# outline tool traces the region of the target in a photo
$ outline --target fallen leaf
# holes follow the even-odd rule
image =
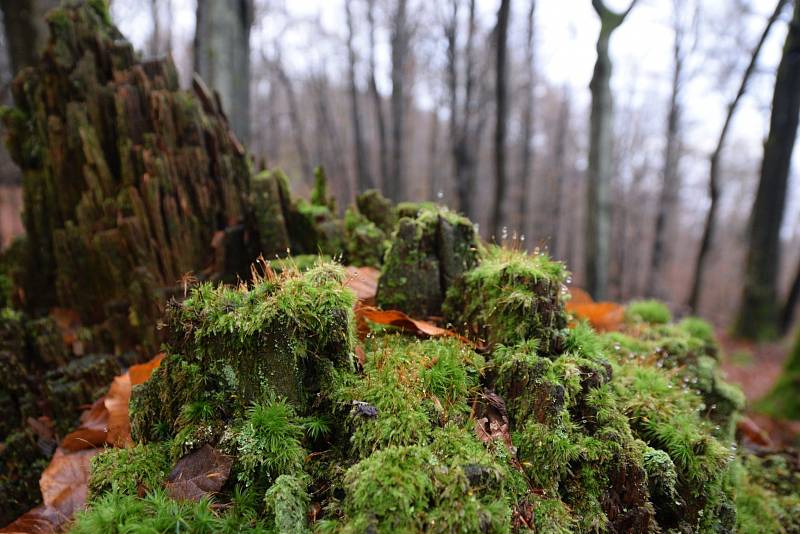
[[[570,298],[568,302],[574,305],[583,304],[587,304],[594,303],[594,301],[587,291],[576,287],[571,287],[573,288],[569,288],[569,292]]]
[[[362,346],[360,344],[355,346],[355,352],[356,358],[361,368],[363,368],[366,362],[366,355],[364,350]]]
[[[81,345],[77,336],[77,332],[81,325],[80,317],[76,310],[67,308],[61,308],[55,307],[50,310],[49,316],[53,319],[61,334],[65,344],[69,346],[76,344]]]
[[[60,525],[67,520],[53,508],[42,505],[27,512],[5,527],[0,529],[0,533],[5,534],[51,534],[55,533]]]
[[[476,436],[483,442],[488,443],[496,440],[500,440],[504,442],[513,455],[516,450],[513,445],[509,430],[509,421],[504,400],[498,395],[491,391],[487,391],[482,394],[480,398],[473,407],[473,415],[475,419],[475,428]]]
[[[60,447],[66,450],[73,451],[102,446],[106,443],[108,424],[108,411],[105,406],[105,397],[101,397],[91,406],[89,410],[84,411],[81,416],[81,424],[79,428],[68,434],[61,442]]]
[[[349,276],[344,285],[353,290],[357,297],[362,303],[370,305],[374,304],[380,272],[378,269],[371,267],[357,267],[347,266],[346,270]]]
[[[752,419],[746,416],[741,416],[738,420],[736,426],[737,433],[745,437],[754,444],[763,447],[770,447],[772,444],[766,432]]]
[[[587,320],[596,330],[604,332],[620,330],[624,321],[624,307],[616,303],[610,302],[604,302],[576,304],[567,301],[566,308],[567,311],[582,319]]]
[[[150,377],[155,369],[158,368],[164,357],[164,353],[159,353],[147,362],[140,364],[133,365],[129,368],[130,380],[132,386],[146,382]]]
[[[86,500],[88,480],[90,473],[90,460],[99,450],[95,449],[67,452],[62,449],[57,449],[55,454],[49,465],[44,471],[40,479],[40,488],[45,506],[50,507],[66,517],[71,517],[74,512],[83,506]]]
[[[160,364],[163,359],[164,355],[160,354],[145,363],[131,366],[128,372],[115,378],[106,396],[104,403],[108,413],[108,435],[106,439],[108,443],[116,447],[126,447],[132,445],[132,439],[130,433],[130,423],[128,410],[132,387],[146,381]]]
[[[472,345],[471,341],[450,330],[439,327],[427,321],[413,319],[403,312],[398,310],[380,310],[372,307],[364,306],[357,306],[356,311],[357,316],[375,323],[394,326],[418,335],[425,335],[433,337],[444,336],[456,337],[466,343]]]
[[[207,444],[185,456],[179,460],[169,477],[166,486],[167,493],[172,499],[197,501],[210,494],[218,492],[222,488],[229,476],[233,461],[231,457],[221,453]]]

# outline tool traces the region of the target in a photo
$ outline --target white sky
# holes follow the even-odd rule
[[[704,205],[705,158],[716,142],[726,105],[738,85],[740,74],[776,0],[751,0],[753,13],[740,18],[723,17],[734,0],[701,0],[700,15],[705,31],[700,33],[696,52],[686,68],[696,73],[686,85],[683,96],[686,142],[695,158],[685,171],[686,190],[698,207]],[[663,109],[668,98],[672,40],[672,0],[640,0],[626,21],[613,35],[611,52],[614,68],[612,83],[617,106],[640,105],[659,111],[652,119],[654,127],[661,128],[665,121]],[[588,86],[596,56],[594,48],[599,24],[589,0],[537,0],[536,59],[540,76],[553,86],[568,85],[579,109],[589,103]],[[281,43],[284,60],[289,70],[296,73],[325,68],[335,78],[344,74],[346,55],[342,47],[345,31],[343,0],[270,0],[296,20],[318,20],[329,36],[320,36],[307,24],[294,24],[284,32]],[[761,56],[761,74],[751,82],[750,91],[738,110],[729,141],[744,140],[756,163],[760,161],[762,141],[768,127],[772,84],[786,30],[787,7],[783,21],[775,25]],[[152,26],[148,0],[114,0],[112,11],[117,24],[139,49],[143,48]],[[191,0],[173,0],[175,42],[190,43],[194,32],[195,1]],[[251,40],[254,54],[260,54],[261,43],[271,41],[285,26],[284,18],[271,16],[269,11],[255,25]],[[511,53],[521,55],[528,0],[512,0]],[[388,33],[378,34],[378,68],[383,74],[378,81],[382,91],[390,92]],[[442,0],[412,0],[420,25],[436,24],[435,11],[446,9]],[[727,84],[719,80],[720,65],[732,48],[739,50],[739,64]],[[786,219],[786,232],[793,231],[800,206],[798,183],[793,183]],[[478,0],[479,22],[485,29],[494,24],[497,0]],[[430,85],[422,80],[416,87],[419,106],[431,107]],[[730,36],[737,25],[748,33],[745,43],[733,41]],[[624,9],[627,0],[606,0],[611,8]],[[362,31],[356,42],[366,55],[366,32]],[[364,1],[354,2],[357,17],[362,17]],[[796,149],[794,168],[798,168],[800,155]],[[719,48],[720,58],[706,51]]]

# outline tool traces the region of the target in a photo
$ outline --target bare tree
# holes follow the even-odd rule
[[[319,155],[317,163],[324,163],[326,171],[328,170],[332,185],[336,186],[337,197],[343,200],[341,206],[346,206],[350,203],[352,196],[352,190],[345,163],[343,159],[344,150],[341,144],[341,134],[330,108],[330,90],[327,76],[323,71],[312,78],[312,88],[316,103],[316,133]]]
[[[532,188],[531,175],[533,160],[532,139],[534,127],[534,93],[535,71],[534,62],[535,58],[534,41],[536,0],[530,0],[527,16],[527,24],[525,56],[526,77],[522,123],[522,141],[520,174],[518,180],[520,187],[518,210],[518,227],[521,232],[526,232],[528,227],[527,215],[529,211],[529,198],[528,191]],[[554,232],[551,236],[551,240],[555,239]]]
[[[666,139],[662,173],[662,184],[657,209],[647,288],[649,295],[664,298],[664,278],[667,259],[671,257],[668,236],[671,218],[675,212],[680,184],[679,165],[681,156],[680,151],[681,118],[682,106],[680,95],[684,81],[684,69],[687,54],[685,39],[687,27],[686,14],[687,8],[685,0],[673,0],[673,24],[672,73],[670,97],[667,118]]]
[[[597,58],[590,86],[592,98],[590,122],[590,135],[585,248],[586,288],[595,299],[606,299],[609,260],[610,222],[611,216],[609,191],[612,175],[612,149],[613,105],[610,84],[612,65],[609,53],[609,45],[612,34],[624,21],[637,2],[633,0],[625,11],[618,13],[609,9],[602,0],[592,0],[592,4],[599,17],[601,26],[596,46]]]
[[[800,300],[800,265],[799,263],[792,282],[785,302],[781,311],[780,328],[780,333],[785,334],[789,332],[794,319],[795,311]]]
[[[375,0],[367,0],[367,13],[369,29],[369,91],[372,99],[379,142],[380,183],[385,184],[389,179],[389,170],[388,159],[389,155],[385,116],[383,109],[383,100],[378,90],[376,80],[376,47],[375,30],[376,26],[374,10],[375,4]]]
[[[347,38],[347,43],[349,66],[348,72],[349,76],[351,112],[351,118],[353,130],[357,180],[357,191],[360,193],[374,186],[369,165],[367,152],[364,141],[361,123],[361,114],[359,102],[359,93],[356,81],[356,69],[357,57],[353,41],[355,33],[351,2],[345,1],[346,16],[348,33]]]
[[[265,63],[268,64],[276,75],[278,82],[282,85],[287,100],[288,114],[292,127],[295,144],[304,181],[310,181],[313,177],[313,172],[305,139],[306,139],[297,98],[293,83],[287,74],[283,65],[279,54],[274,60],[270,60],[264,56]]]
[[[32,65],[44,47],[48,36],[47,26],[45,22],[45,12],[59,4],[58,0],[0,0],[0,9],[2,9],[6,41],[12,72],[16,73],[25,66]]]
[[[248,142],[250,133],[250,56],[249,39],[253,18],[253,7],[252,0],[238,0],[234,2],[221,2],[217,0],[197,0],[197,21],[194,45],[194,54],[195,70],[219,95],[232,128],[243,141]]]
[[[563,185],[566,178],[566,157],[570,118],[570,95],[568,87],[565,85],[563,90],[556,128],[554,154],[555,165],[553,179],[553,197],[551,203],[550,223],[551,227],[550,250],[553,258],[562,258],[561,243],[559,239],[560,225],[562,214],[562,207]]]
[[[774,336],[778,330],[777,281],[780,260],[780,229],[783,218],[791,159],[796,136],[800,109],[800,2],[795,2],[792,16],[776,78],[773,96],[769,133],[765,144],[759,184],[750,220],[748,250],[742,299],[736,324],[736,332],[744,337],[754,339]]]
[[[707,259],[714,241],[716,229],[716,216],[720,191],[720,167],[722,154],[734,115],[742,98],[745,94],[750,79],[755,72],[761,50],[774,24],[778,19],[788,0],[778,0],[775,9],[769,18],[759,39],[750,56],[750,60],[743,74],[738,90],[734,97],[729,103],[723,125],[715,148],[710,157],[709,164],[709,189],[710,205],[707,213],[698,253],[695,264],[692,280],[692,285],[687,306],[696,313],[699,308]]]
[[[387,196],[396,201],[405,200],[405,127],[407,100],[406,88],[407,66],[409,51],[410,32],[407,17],[407,0],[396,0],[396,7],[392,20],[391,49],[392,68],[391,73],[392,86],[391,105],[392,127],[392,148],[391,173],[388,180],[384,185]]]
[[[494,31],[495,43],[495,94],[496,120],[494,136],[494,156],[495,186],[490,228],[496,236],[500,236],[503,219],[503,206],[505,199],[507,183],[506,156],[506,139],[508,108],[507,81],[507,55],[508,25],[510,13],[510,0],[501,0],[497,16],[497,23]]]

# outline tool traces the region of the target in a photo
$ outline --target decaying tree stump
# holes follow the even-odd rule
[[[165,302],[164,289],[175,286],[186,272],[203,273],[213,262],[211,242],[216,232],[243,221],[251,171],[246,153],[230,130],[217,98],[197,79],[194,84],[195,96],[179,89],[177,74],[171,59],[141,63],[131,46],[111,23],[102,2],[89,2],[87,7],[55,9],[48,16],[52,37],[38,66],[24,70],[12,85],[15,107],[4,113],[11,153],[24,172],[25,223],[27,243],[22,283],[25,308],[35,312],[57,305],[76,309],[85,325],[101,325],[116,350],[136,348],[149,352],[158,347],[154,326]]]

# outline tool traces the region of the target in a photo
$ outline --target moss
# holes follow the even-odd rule
[[[182,532],[231,534],[245,531],[257,533],[274,532],[264,522],[256,518],[252,510],[235,507],[224,510],[217,510],[207,498],[197,502],[172,500],[164,493],[160,491],[152,492],[141,498],[112,490],[94,501],[89,509],[77,513],[69,531],[72,534],[94,534],[100,532],[111,534],[121,534],[127,532]]]
[[[384,197],[378,190],[372,189],[364,192],[356,198],[356,205],[359,213],[374,224],[387,235],[391,234],[395,227],[397,222],[397,215],[389,200]]]
[[[304,476],[282,475],[276,479],[274,483],[265,494],[266,514],[274,517],[276,532],[281,532],[302,534],[310,531],[308,527],[307,514],[310,499],[307,491],[308,479]]]
[[[653,324],[664,324],[669,323],[672,319],[671,313],[664,303],[656,300],[640,300],[631,302],[626,306],[625,315],[626,319],[630,321],[641,321]]]
[[[172,466],[169,456],[169,443],[155,443],[157,444],[137,445],[131,448],[115,449],[105,449],[91,459],[91,474],[88,485],[89,496],[90,500],[110,491],[132,496],[141,495],[147,492],[160,488],[170,472]]]
[[[783,369],[771,391],[756,403],[754,408],[761,412],[780,418],[796,420],[800,418],[800,398],[797,394],[797,384],[800,377],[800,330],[798,330],[794,346],[784,365]]]
[[[351,208],[346,211],[344,220],[345,230],[345,253],[346,261],[348,265],[380,267],[389,244],[386,234],[374,223]]]
[[[491,345],[498,344],[511,345],[529,339],[537,339],[542,354],[554,354],[562,351],[567,320],[563,307],[563,285],[567,272],[563,265],[542,254],[529,255],[523,252],[507,250],[496,247],[488,247],[478,266],[464,273],[449,290],[443,309],[445,315],[453,324],[466,326],[471,333],[488,340]]]
[[[49,462],[48,454],[39,447],[37,437],[30,428],[7,435],[0,445],[0,495],[2,495],[3,505],[0,509],[0,523],[5,524],[9,523],[17,517],[41,501],[41,495],[39,487],[39,479],[42,472]],[[55,447],[54,442],[48,446]]]
[[[181,438],[194,445],[201,445],[204,440],[216,441],[229,421],[241,416],[253,402],[261,402],[273,395],[284,398],[302,412],[313,402],[330,367],[352,369],[352,354],[354,342],[353,294],[342,286],[346,276],[341,268],[330,264],[321,264],[302,273],[293,270],[263,279],[257,279],[251,287],[230,288],[205,284],[195,288],[183,303],[171,305],[167,315],[167,327],[171,353],[148,382],[134,389],[131,402],[131,423],[134,436],[147,441],[177,436],[182,430]],[[210,403],[214,418],[199,425],[189,425],[181,415],[189,404],[198,401]]]

